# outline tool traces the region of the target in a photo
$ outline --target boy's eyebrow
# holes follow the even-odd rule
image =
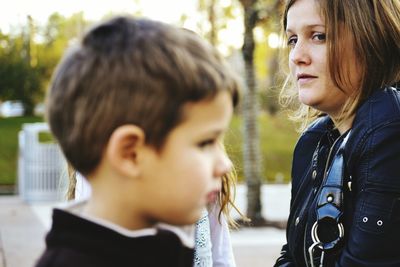
[[[221,135],[225,133],[225,130],[223,129],[218,129],[209,131],[203,133],[204,135],[217,136]]]

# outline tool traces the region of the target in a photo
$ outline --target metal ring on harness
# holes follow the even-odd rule
[[[316,221],[313,225],[311,231],[311,236],[314,243],[319,243],[318,248],[323,249],[327,249],[321,245],[325,244],[319,239],[317,232],[318,226],[318,221]],[[327,243],[326,244],[331,244],[333,248],[334,246],[334,245],[344,237],[344,227],[342,223],[337,223],[339,233],[338,237],[334,240]]]

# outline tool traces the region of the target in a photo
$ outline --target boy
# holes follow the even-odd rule
[[[188,236],[179,228],[173,226],[192,224],[199,218],[205,206],[216,199],[221,185],[220,177],[230,171],[230,162],[220,147],[220,140],[230,121],[231,115],[238,98],[238,85],[234,76],[214,49],[191,32],[154,21],[124,17],[117,17],[94,27],[84,37],[80,45],[66,54],[55,72],[47,98],[49,124],[67,159],[75,169],[87,177],[92,189],[92,196],[87,202],[75,204],[67,209],[54,209],[52,228],[46,238],[47,248],[36,267],[61,266],[193,266],[193,236]]]

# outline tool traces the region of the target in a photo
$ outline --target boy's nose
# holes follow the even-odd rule
[[[224,151],[221,151],[217,160],[217,162],[215,170],[215,177],[217,177],[219,178],[228,173],[232,170],[233,165],[231,161]]]

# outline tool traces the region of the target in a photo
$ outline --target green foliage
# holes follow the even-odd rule
[[[264,182],[289,182],[292,158],[293,149],[299,135],[295,130],[295,125],[287,119],[285,115],[281,114],[274,116],[265,113],[259,114],[258,122],[260,133],[260,146],[262,158],[263,158],[261,175]],[[237,172],[239,181],[243,181],[243,163],[242,165],[243,151],[242,118],[239,116],[235,116],[232,121],[230,129],[226,135],[225,143],[227,152],[233,162]]]
[[[39,143],[45,143],[52,144],[56,143],[56,140],[53,135],[49,132],[45,131],[46,132],[39,132],[38,135],[38,139]]]
[[[258,120],[260,132],[260,143],[263,160],[262,165],[262,175],[264,182],[276,182],[275,178],[281,174],[283,175],[283,182],[288,182],[290,179],[290,172],[293,148],[299,134],[294,131],[294,125],[286,119],[284,115],[271,116],[264,113],[259,116]],[[0,139],[0,184],[14,184],[16,180],[17,174],[18,138],[18,133],[21,129],[23,123],[29,123],[43,121],[41,117],[22,117],[18,118],[0,118],[0,131],[2,135]],[[233,162],[238,173],[239,180],[243,182],[243,176],[242,153],[243,149],[242,132],[242,118],[239,116],[235,116],[232,121],[230,129],[226,135],[225,143],[227,151]],[[40,142],[53,142],[52,137],[47,134],[39,135]]]
[[[14,184],[16,180],[17,174],[18,140],[18,133],[22,128],[22,123],[29,123],[42,121],[43,119],[39,117],[18,117],[14,118],[0,118],[0,130],[1,134],[0,143],[0,185],[9,184]]]
[[[42,101],[44,94],[53,72],[62,55],[69,44],[75,42],[82,33],[89,23],[83,18],[83,13],[79,13],[67,18],[55,12],[50,16],[46,25],[42,28],[37,28],[33,21],[17,35],[7,35],[0,33],[0,100],[15,99],[22,99],[25,104],[32,107],[37,102]],[[285,182],[289,180],[289,176],[292,150],[298,135],[294,130],[294,126],[281,115],[274,117],[263,114],[259,116],[261,152],[264,160],[262,164],[263,168],[262,174],[265,181],[274,181],[277,173],[283,173]],[[13,119],[0,119],[0,129],[2,136],[0,143],[0,182],[14,183],[15,179],[17,144],[17,133],[23,120],[41,120],[37,118],[28,117]],[[214,36],[218,36],[217,32],[227,28],[229,20],[240,19],[243,14],[237,12],[240,2],[233,1],[228,5],[222,5],[222,0],[200,0],[199,5],[199,13],[202,13],[204,18],[209,20],[209,27],[204,26],[204,35],[210,39],[215,38],[217,46],[221,40]],[[266,44],[265,38],[256,45],[255,60],[259,91],[262,109],[271,111],[270,106],[277,103],[276,98],[277,92],[270,90],[271,84],[271,77],[275,77],[277,68],[269,63],[269,58],[276,56],[276,51],[269,48]],[[235,117],[232,123],[232,129],[227,135],[227,148],[237,168],[240,179],[243,179],[242,154],[242,121],[241,117]],[[276,15],[269,22],[262,25],[266,37],[271,32],[276,32]],[[258,0],[259,10],[264,10],[277,0]],[[266,12],[263,16],[268,16],[280,12]],[[15,129],[4,127],[8,124],[14,125]],[[211,15],[207,13],[214,9]],[[11,149],[14,154],[10,153]],[[49,141],[46,137],[42,137]]]
[[[23,102],[27,114],[32,114],[34,105],[34,99],[40,89],[40,77],[36,68],[31,65],[29,49],[29,41],[24,34],[13,37],[2,35],[0,37],[1,44],[0,48],[0,98],[4,100],[11,100],[18,99]]]
[[[62,55],[69,44],[82,33],[89,23],[84,20],[82,12],[66,18],[56,12],[50,16],[46,25],[42,28],[36,26],[33,18],[28,19],[26,26],[20,28],[18,33],[4,34],[0,32],[0,100],[21,100],[28,115],[32,114],[34,105],[39,102],[43,101],[44,94],[53,72]]]
[[[12,100],[17,99],[23,102],[26,110],[31,114],[35,103],[42,101],[47,85],[56,66],[69,43],[75,37],[76,37],[83,31],[87,24],[83,19],[83,14],[79,13],[67,18],[55,13],[49,17],[47,25],[43,28],[36,28],[32,19],[29,25],[20,29],[20,33],[0,34],[0,100]],[[16,179],[18,144],[18,133],[21,129],[23,123],[42,121],[40,117],[23,117],[19,118],[0,118],[0,132],[2,136],[0,140],[0,184],[14,184]],[[44,142],[51,141],[50,137],[40,135],[40,140]],[[41,37],[38,43],[36,37]]]
[[[57,13],[53,13],[49,18],[47,23],[44,28],[40,29],[39,34],[43,39],[41,43],[36,44],[38,65],[41,75],[41,86],[43,94],[49,83],[52,74],[55,68],[69,44],[75,42],[79,36],[80,37],[87,26],[90,23],[84,19],[82,11],[67,18]]]

